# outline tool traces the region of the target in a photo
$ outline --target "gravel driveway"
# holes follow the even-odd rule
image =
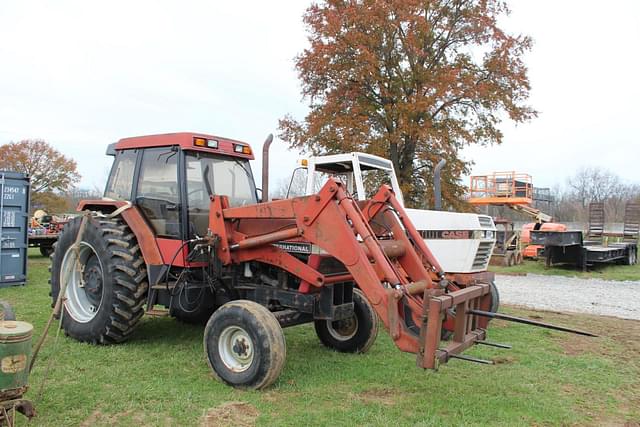
[[[615,316],[620,318],[640,320],[640,281],[610,281],[595,279],[587,279],[529,274],[524,276],[496,275],[496,282],[502,303],[538,309],[568,312],[580,312],[599,315]]]

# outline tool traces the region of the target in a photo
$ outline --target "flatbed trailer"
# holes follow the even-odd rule
[[[59,232],[54,234],[36,234],[28,236],[28,247],[36,247],[40,249],[40,253],[44,256],[50,256],[53,252],[53,244],[58,240]]]
[[[544,246],[544,251],[546,266],[550,267],[555,264],[572,264],[585,271],[589,266],[605,263],[620,263],[628,265],[637,264],[637,254],[638,246],[637,242],[623,242],[604,245],[596,241],[585,241],[582,231],[531,231],[531,243]]]

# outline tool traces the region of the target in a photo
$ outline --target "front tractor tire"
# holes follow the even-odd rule
[[[329,348],[340,352],[351,353],[364,353],[368,351],[375,341],[378,331],[378,319],[374,310],[362,292],[358,289],[353,289],[354,315],[346,319],[334,321],[328,320],[314,320],[316,334],[323,345]]]
[[[204,351],[209,365],[217,379],[231,386],[249,389],[263,389],[274,383],[279,376],[284,366],[286,355],[286,345],[283,331],[275,316],[266,308],[252,301],[246,300],[236,300],[225,304],[215,311],[207,323],[204,334]]]
[[[143,307],[148,289],[146,266],[135,236],[129,227],[119,218],[109,219],[90,217],[81,240],[78,258],[73,247],[83,218],[79,217],[71,220],[65,227],[58,239],[52,258],[51,281],[51,294],[55,305],[64,277],[68,280],[62,317],[62,327],[66,334],[79,341],[101,344],[109,344],[123,342],[130,336],[144,313]]]

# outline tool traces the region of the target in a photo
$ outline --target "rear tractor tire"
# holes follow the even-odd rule
[[[354,289],[353,294],[354,310],[354,314],[351,318],[336,321],[326,320],[317,320],[314,322],[316,334],[324,346],[340,352],[353,353],[364,353],[368,351],[375,341],[378,331],[378,319],[374,310],[362,292],[358,289]]]
[[[274,383],[283,369],[286,357],[286,342],[281,326],[273,314],[265,307],[249,300],[237,300],[226,303],[213,313],[205,328],[203,341],[205,354],[209,366],[217,379],[233,387],[252,389],[263,389]]]
[[[130,336],[144,313],[143,306],[145,302],[148,288],[146,266],[135,236],[129,227],[120,218],[108,219],[90,217],[81,240],[78,258],[73,246],[79,231],[82,218],[78,217],[68,223],[60,235],[52,256],[51,293],[54,306],[60,292],[62,279],[68,281],[62,318],[62,327],[66,334],[79,341],[101,344],[109,344],[123,342]]]
[[[497,313],[499,309],[500,303],[499,292],[496,285],[494,280],[493,280],[489,283],[491,294],[491,304],[489,310],[489,311],[493,313]]]

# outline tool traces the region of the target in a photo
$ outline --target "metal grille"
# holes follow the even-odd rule
[[[473,266],[474,269],[481,268],[485,269],[488,263],[491,256],[493,242],[479,242],[478,250],[474,259]]]
[[[492,217],[479,215],[478,217],[479,221],[481,227],[486,228],[493,228],[493,222],[491,218]]]

